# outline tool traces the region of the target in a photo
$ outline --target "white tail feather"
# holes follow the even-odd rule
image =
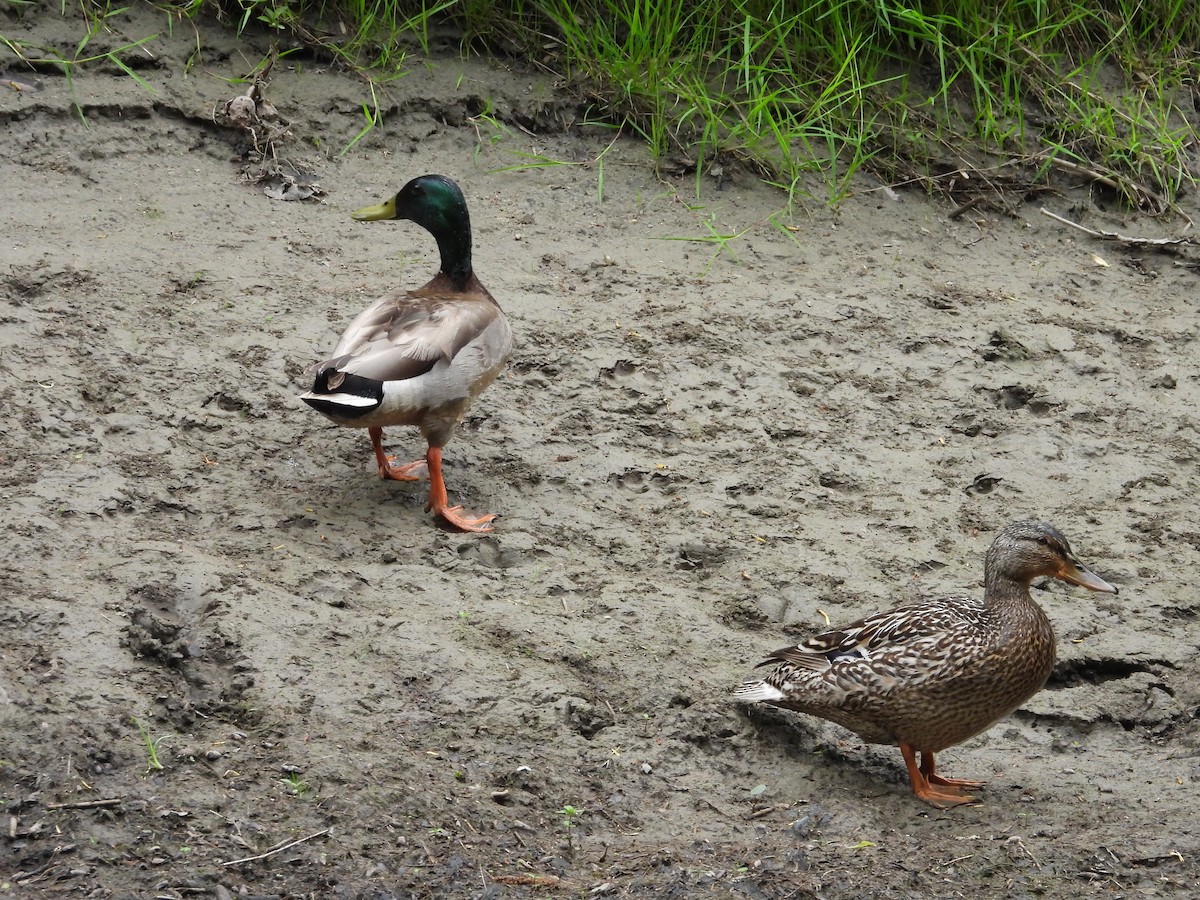
[[[346,393],[326,394],[320,394],[312,392],[307,392],[299,396],[303,400],[316,400],[353,408],[367,408],[377,405],[378,401],[373,398]]]
[[[784,692],[762,681],[744,683],[734,690],[734,698],[746,702],[774,702],[784,699]]]

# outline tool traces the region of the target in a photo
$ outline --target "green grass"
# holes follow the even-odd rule
[[[1108,188],[1133,206],[1162,213],[1200,177],[1194,159],[1199,123],[1194,100],[1200,81],[1200,19],[1191,0],[1003,0],[990,6],[970,0],[584,0],[421,0],[156,0],[168,26],[212,14],[238,29],[288,33],[365,76],[362,130],[342,152],[348,152],[382,122],[385,86],[415,65],[411,53],[428,54],[433,33],[458,35],[463,52],[483,51],[535,60],[592,103],[590,116],[641,136],[658,161],[694,172],[698,186],[713,167],[733,158],[751,166],[792,199],[812,196],[834,205],[848,194],[856,174],[866,169],[893,183],[914,183],[949,194],[977,187],[1018,190],[1064,172]],[[68,75],[87,63],[106,59],[136,78],[126,54],[152,38],[130,40],[115,50],[89,53],[89,42],[103,30],[118,35],[122,9],[97,0],[63,1],[63,15],[81,15],[81,40],[71,55],[30,46],[0,33],[0,39],[19,59],[57,62]]]
[[[596,157],[588,160],[572,162],[557,159],[540,152],[515,151],[513,155],[519,162],[493,170],[495,172],[525,171],[534,169],[567,166],[571,166],[594,170],[596,174],[596,192],[598,202],[603,202],[604,198],[605,157],[616,143],[620,136],[619,131]]]
[[[312,787],[299,773],[291,772],[286,775],[282,782],[288,791],[294,796],[300,799],[311,799],[313,795]]]
[[[148,725],[133,716],[131,720],[137,729],[146,757],[146,773],[148,774],[153,771],[162,771],[164,767],[159,754],[161,745],[171,735],[162,735],[156,738],[152,736]]]
[[[727,254],[733,262],[740,262],[731,244],[752,229],[747,228],[734,232],[723,232],[717,226],[715,211],[710,213],[700,221],[707,233],[693,236],[663,236],[657,240],[694,243],[713,248],[713,251],[699,277],[706,276],[723,253]],[[695,213],[703,211],[700,207],[688,206],[689,211]]]
[[[128,7],[113,8],[107,2],[102,6],[92,0],[84,0],[80,25],[82,33],[78,41],[69,53],[56,48],[13,38],[0,31],[0,45],[18,61],[35,70],[43,66],[54,66],[62,71],[73,99],[75,98],[74,77],[77,71],[90,64],[106,62],[122,71],[150,94],[155,92],[127,61],[132,51],[151,43],[158,38],[156,34],[125,42],[116,48],[92,52],[89,48],[98,35],[113,33],[115,23]],[[74,104],[81,121],[86,121],[79,103],[76,99]],[[13,6],[27,5],[21,0],[14,0]],[[0,52],[0,63],[4,62],[4,54]],[[67,14],[67,8],[64,4],[63,15]]]
[[[562,817],[562,822],[566,837],[566,850],[568,859],[574,859],[576,847],[575,831],[579,824],[580,818],[584,815],[584,810],[570,805],[564,805],[558,812]]]

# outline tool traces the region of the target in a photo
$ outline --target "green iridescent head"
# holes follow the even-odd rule
[[[465,199],[458,185],[448,177],[430,173],[411,180],[394,196],[384,203],[356,210],[351,217],[361,221],[374,221],[391,219],[407,219],[423,227],[434,236],[441,254],[441,270],[461,286],[472,275],[470,220]]]

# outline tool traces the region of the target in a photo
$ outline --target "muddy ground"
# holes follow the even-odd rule
[[[263,49],[204,23],[201,55],[184,74],[197,35],[180,24],[138,63],[152,94],[111,65],[77,73],[72,88],[47,68],[0,90],[3,256],[0,260],[0,533],[4,534],[0,618],[0,895],[28,897],[717,897],[1190,896],[1200,871],[1197,817],[1200,601],[1198,253],[1173,255],[1096,241],[1039,215],[1039,203],[1090,226],[1150,237],[1181,233],[1183,221],[1142,217],[1082,183],[1003,215],[980,208],[953,219],[948,204],[862,178],[835,212],[819,196],[792,209],[747,173],[657,175],[638,141],[580,125],[585,111],[549,77],[443,50],[386,88],[385,123],[339,156],[363,124],[364,83],[299,53],[276,66],[267,94],[287,124],[277,153],[310,168],[324,196],[288,203],[241,179],[247,135],[213,120]],[[1001,524],[1026,516],[1053,520],[1120,597],[1093,595],[1053,582],[1034,591],[1058,628],[1061,658],[1049,687],[1003,724],[939,758],[945,772],[989,780],[980,805],[939,812],[913,800],[899,755],[815,719],[734,705],[729,692],[767,652],[819,626],[929,594],[979,590],[983,552]],[[337,428],[295,399],[350,317],[385,289],[422,284],[437,264],[432,240],[410,223],[353,223],[348,213],[433,170],[462,183],[475,223],[477,271],[513,319],[516,354],[447,449],[450,496],[502,516],[490,537],[445,532],[423,510],[425,487],[378,480],[365,433]],[[77,24],[10,5],[0,15],[6,36],[73,48]],[[422,452],[416,432],[393,428],[385,437],[401,458]],[[108,42],[162,26],[150,16]]]

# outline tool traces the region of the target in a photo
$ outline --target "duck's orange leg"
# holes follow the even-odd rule
[[[426,459],[430,483],[430,491],[427,509],[458,529],[470,532],[484,533],[492,531],[491,521],[497,517],[493,514],[475,515],[466,513],[462,506],[450,506],[442,472],[442,448],[430,445],[427,450]]]
[[[970,789],[984,786],[985,782],[976,780],[946,778],[935,773],[935,764],[934,753],[925,751],[921,755],[921,762],[920,771],[931,785],[966,788]]]
[[[920,799],[935,807],[944,809],[963,804],[974,802],[976,798],[963,790],[959,785],[935,775],[929,778],[924,774],[923,769],[917,762],[917,749],[911,745],[902,743],[900,749],[904,758],[914,794]],[[923,753],[923,760],[928,760],[927,764],[931,774],[933,773],[933,753]]]
[[[382,427],[373,427],[368,429],[377,463],[379,477],[390,480],[407,481],[413,481],[420,480],[428,476],[426,460],[419,460],[405,464],[397,464],[394,457],[386,453],[382,445]]]

